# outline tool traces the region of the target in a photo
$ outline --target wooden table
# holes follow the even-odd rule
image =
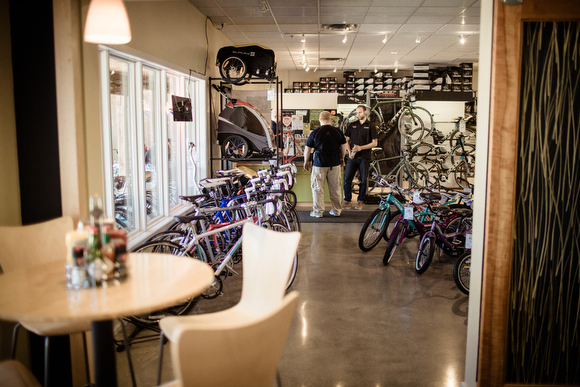
[[[190,297],[196,296],[209,286],[213,277],[213,271],[209,265],[195,259],[164,254],[133,253],[128,257],[129,277],[123,282],[109,283],[101,287],[76,291],[67,289],[66,284],[64,262],[55,262],[14,271],[0,276],[0,319],[9,321],[52,322],[91,321],[96,386],[117,386],[112,320],[123,316],[147,313],[174,305]]]

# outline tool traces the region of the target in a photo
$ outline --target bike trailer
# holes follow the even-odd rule
[[[264,79],[271,80],[275,79],[276,61],[276,57],[274,51],[265,47],[258,45],[239,45],[235,46],[229,46],[223,47],[218,51],[216,63],[218,67],[229,58],[234,57],[241,59],[247,66],[247,72],[249,75]]]
[[[222,152],[229,157],[234,157],[242,158],[248,156],[252,151],[264,154],[272,153],[274,135],[265,119],[255,107],[244,101],[236,100],[235,103],[231,101],[227,103],[225,107],[219,116],[217,132],[218,136],[218,142],[222,147]],[[236,151],[229,148],[234,147],[238,148]]]

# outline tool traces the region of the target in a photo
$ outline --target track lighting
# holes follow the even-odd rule
[[[387,40],[387,35],[386,33],[382,41],[383,44],[386,44]]]
[[[305,70],[306,71],[308,72],[310,69],[310,68],[308,65]]]
[[[394,72],[397,73],[398,71],[398,66],[396,67],[395,68]]]
[[[305,43],[306,41],[305,36],[306,35],[302,34],[301,43]]]
[[[338,71],[337,70],[336,66],[333,71],[334,72]]]
[[[305,68],[307,67],[307,63],[305,62],[303,62],[302,67]]]
[[[421,42],[421,38],[420,35],[417,35],[416,38],[415,43],[419,44]]]
[[[346,43],[347,41],[347,35],[344,35],[344,37],[342,41],[342,43]]]
[[[375,66],[374,70],[375,75],[378,71],[376,67]]]
[[[307,61],[306,60],[305,50],[303,50],[302,59],[302,61],[303,63]]]
[[[460,39],[460,43],[462,44],[465,44],[465,39],[463,35],[461,35]]]

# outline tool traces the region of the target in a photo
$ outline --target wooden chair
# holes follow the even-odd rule
[[[67,216],[31,225],[14,227],[0,226],[0,266],[3,273],[29,266],[58,260],[63,262],[63,278],[64,276],[64,265],[66,254],[66,247],[65,243],[66,233],[74,229],[72,218]],[[78,333],[83,333],[83,342],[85,342],[84,333],[90,329],[90,321],[67,323],[45,323],[21,321],[14,328],[12,351],[12,357],[15,358],[17,332],[20,326],[45,338],[45,349],[44,384],[48,386],[48,362],[49,336],[68,335]],[[90,383],[90,379],[85,345],[85,363],[87,375],[87,383]]]
[[[242,248],[243,282],[240,302],[231,308],[213,313],[163,318],[160,322],[161,330],[158,383],[160,384],[163,343],[163,336],[171,342],[171,355],[177,379],[168,386],[187,386],[191,385],[216,386],[232,385],[241,386],[272,386],[297,300],[297,293],[293,292],[285,296],[285,289],[300,238],[300,232],[283,233],[270,230],[249,223],[244,225]]]

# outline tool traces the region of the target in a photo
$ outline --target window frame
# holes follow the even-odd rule
[[[129,248],[143,240],[149,235],[161,229],[171,222],[171,216],[182,214],[191,208],[186,202],[179,200],[172,208],[170,204],[168,147],[161,146],[161,152],[155,152],[159,170],[159,215],[152,219],[147,219],[146,200],[145,154],[144,147],[145,140],[143,98],[143,69],[152,70],[155,78],[152,106],[154,138],[157,144],[166,144],[170,136],[169,119],[167,84],[168,75],[178,78],[177,95],[190,97],[192,101],[193,122],[175,122],[182,127],[174,130],[177,138],[172,138],[172,156],[176,157],[177,172],[176,176],[177,196],[199,194],[198,183],[202,176],[206,176],[208,168],[207,155],[207,120],[205,87],[206,79],[133,55],[105,46],[99,46],[99,61],[101,116],[101,136],[103,191],[103,200],[106,217],[115,219],[113,161],[111,104],[110,85],[110,60],[115,59],[128,63],[128,137],[132,154],[131,165],[132,171],[131,182],[135,230],[129,232]],[[189,141],[196,144],[193,156],[196,161],[196,172],[194,176],[188,176],[189,160]]]

